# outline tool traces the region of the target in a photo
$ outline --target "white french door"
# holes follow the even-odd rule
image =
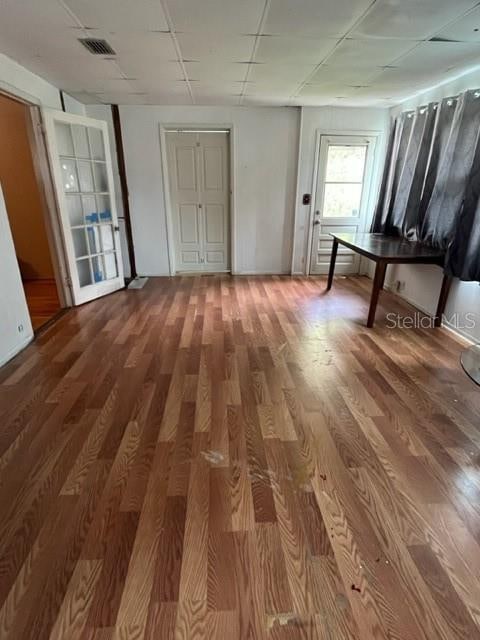
[[[174,235],[176,271],[181,272],[199,271],[204,272],[224,272],[230,269],[230,241],[229,236],[230,220],[229,141],[228,132],[223,131],[205,132],[166,132],[171,211]]]
[[[43,113],[46,133],[46,139],[53,175],[60,215],[60,221],[72,294],[73,304],[78,305],[112,292],[124,287],[123,271],[118,222],[115,201],[113,176],[107,126],[105,122],[81,116],[45,109]]]
[[[376,137],[363,136],[321,135],[318,153],[317,179],[313,205],[314,210],[310,262],[310,274],[328,274],[332,244],[330,233],[355,233],[364,231],[370,189]],[[339,245],[336,263],[336,272],[346,274],[358,273],[360,261],[359,255]]]

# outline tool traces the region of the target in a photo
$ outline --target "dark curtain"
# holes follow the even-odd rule
[[[432,187],[431,195],[427,203],[425,193],[424,206],[425,211],[419,236],[420,240],[436,248],[447,250],[453,238],[463,204],[477,146],[480,126],[480,101],[473,90],[461,95],[458,100],[443,100],[439,108],[439,115],[443,114],[444,118],[438,118],[442,125],[437,127],[438,141],[438,148],[435,147],[437,139],[433,140],[432,148],[439,154],[438,167],[434,176],[430,176]],[[452,115],[443,113],[448,110],[453,111]]]
[[[387,159],[378,202],[371,230],[389,235],[400,236],[410,240],[419,240],[446,252],[446,271],[451,275],[467,280],[480,280],[480,100],[478,91],[469,91],[456,98],[445,99],[439,104],[434,104],[401,114],[392,127],[387,153]]]
[[[430,151],[430,143],[435,120],[435,104],[426,107],[420,108],[413,112],[405,112],[397,119],[392,129],[387,157],[389,165],[385,171],[379,200],[372,227],[372,232],[379,232],[387,235],[400,236],[417,241],[419,205],[421,198]]]

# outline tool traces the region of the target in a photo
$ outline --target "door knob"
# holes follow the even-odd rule
[[[320,225],[320,220],[315,220],[313,224],[314,226],[319,225]]]
[[[118,232],[120,229],[120,227],[118,226],[114,226],[113,228],[115,232]]]

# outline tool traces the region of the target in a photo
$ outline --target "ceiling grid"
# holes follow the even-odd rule
[[[85,103],[275,106],[392,106],[431,86],[446,82],[480,66],[480,2],[471,0],[288,0],[101,0],[2,0],[0,4],[0,51]],[[78,41],[83,37],[105,39],[116,53],[112,56],[91,55]]]

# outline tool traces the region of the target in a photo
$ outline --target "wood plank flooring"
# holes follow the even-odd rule
[[[387,328],[385,312],[414,313],[391,294],[383,294],[375,330],[364,328],[370,283],[366,278],[339,278],[326,296],[324,278],[240,277],[151,278],[143,291],[123,291],[73,310],[64,316],[0,372],[0,634],[1,640],[345,640],[440,640],[480,638],[480,393],[459,367],[460,343],[444,330]]]
[[[33,329],[38,329],[56,316],[61,309],[61,305],[59,299],[55,279],[39,279],[37,280],[27,280],[23,282],[24,289]]]

